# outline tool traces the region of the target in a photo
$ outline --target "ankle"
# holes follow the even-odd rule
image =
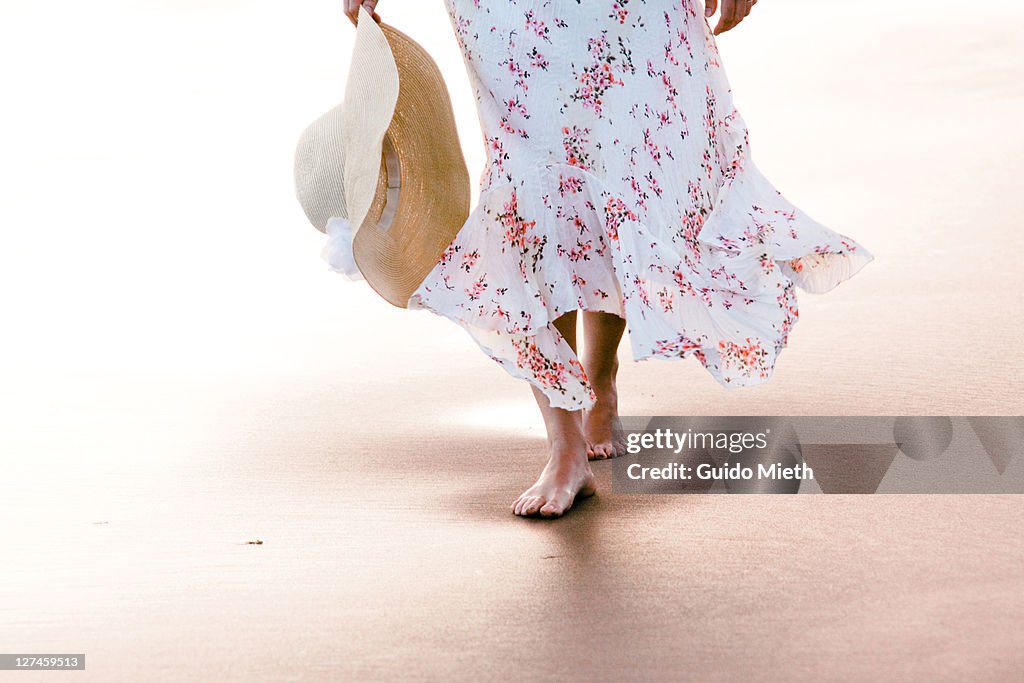
[[[560,428],[548,431],[547,437],[550,454],[554,457],[560,457],[586,452],[586,439],[581,424],[577,427],[574,425],[568,428]]]
[[[584,371],[591,385],[596,390],[614,390],[619,364],[617,357],[607,360],[602,359],[602,362],[584,362]]]
[[[548,434],[548,444],[553,452],[575,451],[582,443],[585,448],[586,441],[582,429],[569,433],[563,432]]]
[[[588,372],[587,377],[591,386],[597,397],[598,402],[602,402],[615,401],[617,396],[616,378],[614,373],[595,373],[592,375]]]

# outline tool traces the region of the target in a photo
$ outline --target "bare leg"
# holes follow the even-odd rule
[[[549,400],[540,390],[533,388],[534,395],[543,416],[547,432],[550,455],[546,465],[535,484],[517,498],[512,505],[513,513],[521,516],[540,515],[546,517],[559,517],[570,508],[577,496],[585,497],[595,494],[595,479],[589,465],[586,453],[586,441],[583,436],[581,411],[571,411],[551,407]],[[555,321],[555,326],[575,352],[576,346],[576,312],[572,311]]]
[[[626,446],[618,412],[616,378],[619,365],[617,352],[626,324],[621,317],[602,312],[583,312],[585,342],[583,364],[587,376],[597,397],[595,405],[585,413],[583,418],[584,434],[587,441],[587,454],[590,459],[605,459],[624,455]]]

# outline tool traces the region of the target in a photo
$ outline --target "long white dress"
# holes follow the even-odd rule
[[[436,267],[410,299],[410,308],[426,308],[462,325],[486,353],[513,375],[539,387],[556,407],[577,409],[590,407],[595,398],[579,360],[551,322],[572,309],[610,312],[626,319],[634,359],[695,357],[724,387],[746,386],[767,381],[799,315],[794,285],[813,293],[826,292],[873,260],[871,254],[854,241],[819,224],[782,197],[751,161],[747,130],[733,102],[711,31],[699,0],[445,0],[476,95],[488,156],[478,204]]]

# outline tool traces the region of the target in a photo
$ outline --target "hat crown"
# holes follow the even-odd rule
[[[317,119],[304,131],[297,145],[294,170],[296,195],[310,222],[320,231],[325,232],[328,221],[332,218],[348,218],[348,210],[344,190],[345,149],[341,135],[341,106],[339,105]]]

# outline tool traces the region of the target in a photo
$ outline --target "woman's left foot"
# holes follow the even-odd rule
[[[602,460],[623,456],[626,452],[625,434],[618,414],[617,393],[614,379],[603,383],[599,382],[593,387],[598,399],[592,408],[584,412],[583,419],[584,434],[587,442],[587,455],[589,460]]]

